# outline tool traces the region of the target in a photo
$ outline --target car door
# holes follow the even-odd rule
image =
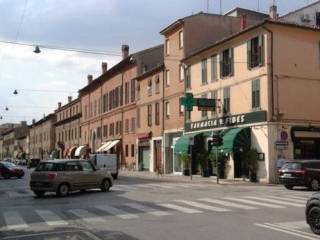
[[[70,183],[72,190],[76,190],[81,189],[84,187],[85,187],[86,183],[84,179],[82,179],[82,168],[78,162],[66,162],[64,166],[64,170],[63,173],[65,176],[65,180]]]
[[[92,164],[88,161],[79,161],[80,164],[82,168],[82,175],[81,177],[84,181],[87,188],[93,188],[98,186],[99,184],[99,180],[95,173],[95,170]]]

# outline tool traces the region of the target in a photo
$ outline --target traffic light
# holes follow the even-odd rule
[[[208,152],[212,152],[211,151],[213,147],[218,147],[223,145],[223,138],[221,136],[217,135],[213,135],[211,138],[211,139],[208,140]]]

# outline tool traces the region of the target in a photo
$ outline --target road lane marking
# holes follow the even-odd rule
[[[242,199],[229,197],[225,197],[227,198],[223,198],[225,199],[233,201],[245,203],[254,205],[267,207],[271,208],[275,208],[279,209],[282,208],[286,208],[283,206],[273,204],[263,203],[250,200],[246,199]]]
[[[300,229],[309,228],[309,227],[305,220],[301,221],[297,221],[289,222],[282,222],[276,223],[279,225],[290,228],[295,229]]]
[[[157,204],[160,206],[178,211],[185,213],[193,214],[196,213],[202,213],[202,211],[190,208],[183,207],[173,204]]]
[[[130,185],[115,185],[115,186],[114,190],[116,188],[121,190],[122,191],[128,191],[137,190],[139,189],[135,187]]]
[[[290,202],[300,203],[304,203],[305,204],[307,200],[300,200],[291,198],[291,195],[290,197],[286,197],[272,196],[267,196],[268,198],[279,199],[277,200],[282,200]]]
[[[18,213],[13,211],[8,211],[10,212],[6,212],[3,214],[5,222],[6,222],[7,228],[8,230],[12,230],[24,228],[27,228],[28,226],[23,219]]]
[[[136,203],[129,203],[125,204],[125,205],[138,210],[155,216],[162,216],[173,215],[170,213],[165,211],[157,210],[153,208]]]
[[[211,203],[217,204],[229,207],[240,208],[238,209],[252,210],[259,209],[256,207],[245,205],[240,204],[231,202],[229,201],[224,201],[216,199],[204,198],[202,199],[198,199],[198,200]]]
[[[120,209],[110,206],[102,205],[104,206],[96,206],[94,207],[100,210],[107,212],[115,216],[116,217],[123,219],[134,219],[139,218],[139,216],[134,214],[129,213]]]
[[[174,189],[175,187],[176,186],[171,186],[167,184],[148,184],[145,186],[151,186],[157,188]]]
[[[35,210],[36,213],[50,226],[56,226],[67,225],[68,223],[60,218],[59,216],[52,212],[48,210]]]
[[[82,220],[86,222],[87,223],[100,223],[105,222],[105,218],[104,220],[102,217],[98,217],[94,214],[87,211],[88,210],[80,209],[73,209],[68,211],[80,218],[80,220]]]
[[[216,207],[201,203],[192,201],[184,200],[174,200],[177,202],[184,203],[184,204],[199,208],[212,211],[221,212],[229,212],[232,210],[224,208]]]
[[[283,205],[298,207],[305,207],[305,204],[293,203],[288,202],[269,198],[263,197],[246,196],[245,198],[253,199],[254,200],[258,200],[263,202],[267,202]]]

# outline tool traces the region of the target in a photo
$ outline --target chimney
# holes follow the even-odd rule
[[[278,19],[277,6],[276,5],[272,5],[270,8],[270,18],[273,20],[277,20]]]
[[[88,85],[92,83],[93,79],[93,76],[89,74],[87,77],[88,81]]]
[[[124,59],[128,57],[129,55],[129,46],[127,45],[122,45],[122,49],[121,47],[122,53],[122,58]]]
[[[32,124],[35,124],[36,122],[36,120],[34,119],[32,119]]]
[[[102,74],[106,73],[107,71],[108,66],[106,62],[102,62],[101,66],[102,70]]]
[[[240,17],[240,29],[242,32],[245,28],[246,30],[247,24],[247,15],[246,14],[242,14]]]
[[[68,102],[69,104],[72,100],[72,96],[68,96]]]
[[[60,109],[62,105],[62,103],[60,102],[58,102],[58,109]]]

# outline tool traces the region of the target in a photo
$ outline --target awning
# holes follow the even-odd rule
[[[73,157],[77,148],[77,146],[72,146],[74,147],[69,148],[68,155],[68,157]]]
[[[234,151],[242,151],[249,150],[251,146],[251,133],[250,128],[233,128],[228,130],[223,133],[223,145],[218,149],[222,149],[225,152],[230,153]]]
[[[194,137],[198,135],[203,134],[204,137],[208,137],[212,135],[212,131],[206,131],[208,132],[198,133],[192,133],[186,134],[180,137],[176,142],[174,146],[174,151],[177,155],[178,154],[188,153],[189,145],[189,139],[190,137]]]
[[[86,150],[86,146],[80,146],[76,149],[75,154],[75,156],[78,157],[82,155],[83,155],[84,151]]]
[[[103,151],[107,151],[111,149],[113,147],[117,145],[120,141],[121,140],[113,140],[115,141],[111,141],[103,150]]]
[[[104,142],[102,145],[96,152],[103,152],[106,147],[107,149],[108,145],[113,141],[107,141],[109,142]]]

